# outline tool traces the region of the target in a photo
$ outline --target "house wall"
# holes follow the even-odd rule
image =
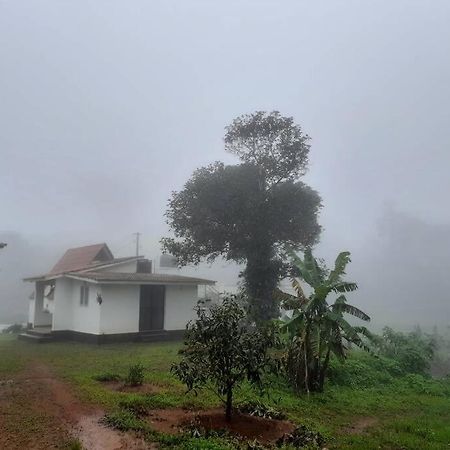
[[[51,326],[52,322],[52,315],[49,313],[44,311],[44,295],[45,283],[40,282],[36,282],[35,294],[34,307],[34,315],[33,326]]]
[[[55,287],[53,303],[54,303],[52,330],[69,330],[73,329],[73,314],[74,316],[72,298],[73,280],[66,278],[60,278],[55,280]]]
[[[100,333],[127,333],[139,331],[139,309],[140,285],[102,285],[102,301],[100,317]]]
[[[165,317],[165,330],[180,330],[185,329],[187,323],[196,317],[194,309],[197,303],[198,295],[198,286],[182,285],[183,286],[169,285],[166,288]]]
[[[92,283],[86,283],[81,281],[65,278],[60,278],[55,281],[54,308],[52,330],[57,331],[70,330],[87,333],[99,334],[100,314],[100,306],[96,301],[97,292],[101,290],[100,286]],[[89,285],[89,298],[88,305],[80,305],[80,289],[82,284]]]
[[[28,316],[28,324],[31,324],[32,327],[34,323],[35,307],[35,299],[33,298],[31,299],[29,299]]]
[[[99,334],[134,333],[139,331],[139,313],[140,285],[100,284],[89,283],[89,301],[88,306],[80,305],[80,287],[86,282],[65,278],[58,278],[55,283],[53,324],[52,329],[56,331],[70,330],[84,333]],[[198,292],[197,286],[184,285],[180,286],[167,285],[166,288],[164,330],[184,330],[188,321],[195,318],[194,308],[197,302]],[[100,306],[97,301],[97,292],[102,296],[102,302]]]
[[[139,313],[140,285],[105,285],[102,285],[102,301],[100,316],[100,333],[130,333],[139,331]],[[165,311],[164,330],[181,330],[185,329],[187,322],[195,317],[195,313],[194,308],[197,302],[197,286],[166,286],[165,305]]]
[[[98,334],[100,333],[100,311],[101,305],[99,305],[96,298],[97,296],[97,292],[102,293],[100,284],[86,283],[83,281],[73,280],[72,296],[73,314],[73,330],[80,332]],[[80,289],[83,284],[89,286],[89,297],[88,306],[80,305]]]

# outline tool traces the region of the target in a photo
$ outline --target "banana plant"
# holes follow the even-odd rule
[[[355,282],[344,281],[346,267],[351,260],[349,252],[341,252],[337,257],[333,268],[330,272],[320,261],[313,257],[311,250],[305,250],[303,259],[290,249],[289,254],[294,272],[298,278],[292,277],[291,281],[295,295],[288,294],[278,290],[275,294],[285,308],[292,310],[292,316],[284,320],[282,326],[288,337],[288,349],[285,356],[285,364],[287,375],[296,390],[301,391],[323,391],[324,383],[330,360],[330,356],[334,354],[339,360],[344,361],[346,357],[349,344],[353,344],[368,351],[364,338],[371,338],[370,332],[364,327],[352,326],[345,318],[345,314],[353,316],[367,322],[370,321],[370,317],[358,308],[348,303],[345,294],[356,290],[358,286]],[[300,280],[308,284],[312,291],[310,295],[306,297]],[[336,294],[337,298],[330,304],[328,300],[330,294]]]

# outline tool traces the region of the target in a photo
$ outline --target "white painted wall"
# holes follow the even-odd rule
[[[48,312],[44,312],[44,295],[45,283],[41,282],[36,282],[35,294],[34,307],[34,313],[33,326],[51,326],[52,322],[52,315]]]
[[[53,324],[52,330],[70,330],[87,333],[97,334],[130,333],[139,332],[139,307],[140,285],[100,284],[89,283],[89,306],[80,305],[80,288],[85,282],[67,278],[58,278],[55,283]],[[165,299],[165,316],[164,329],[169,330],[180,330],[185,329],[187,322],[196,317],[194,309],[197,303],[198,295],[198,286],[180,285],[167,285]],[[102,305],[97,304],[97,292],[102,296]]]
[[[139,309],[140,285],[104,285],[102,287],[102,301],[100,317],[100,333],[126,333],[139,331]]]
[[[73,281],[72,279],[64,278],[59,278],[55,280],[54,303],[54,308],[52,330],[72,330],[74,325],[73,319],[74,315],[72,299]]]
[[[165,315],[165,330],[180,330],[185,329],[187,323],[196,317],[194,309],[197,303],[198,297],[198,287],[196,286],[183,285],[179,286],[175,285],[168,285],[166,288]]]
[[[100,333],[127,333],[139,331],[139,309],[140,285],[110,285],[104,284],[102,287],[102,301],[100,316]],[[185,329],[186,325],[188,321],[195,318],[195,312],[193,309],[197,302],[197,286],[166,286],[165,307],[165,319],[164,328],[167,330],[176,330]]]
[[[96,301],[97,292],[102,290],[99,285],[91,283],[86,283],[89,287],[89,297],[88,306],[80,305],[80,290],[81,286],[84,282],[67,278],[60,278],[55,281],[54,308],[52,330],[71,330],[75,331],[95,334],[99,334],[100,314],[100,306]]]
[[[86,333],[99,334],[100,332],[100,311],[101,305],[99,305],[96,299],[98,291],[101,295],[101,286],[93,283],[85,283],[84,281],[72,280],[72,286],[73,326],[72,330]],[[80,289],[82,284],[89,286],[89,301],[87,306],[83,305],[80,305]]]
[[[32,325],[34,324],[35,305],[35,299],[33,298],[34,299],[29,299],[28,318],[28,323]]]

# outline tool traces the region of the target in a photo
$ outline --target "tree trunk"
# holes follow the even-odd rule
[[[323,364],[321,368],[319,382],[319,392],[323,392],[324,386],[325,377],[329,362],[330,354],[330,348],[328,348]]]
[[[225,410],[226,420],[228,422],[230,422],[232,417],[232,387],[230,386],[229,385],[227,389],[226,404],[226,412]]]
[[[254,249],[251,254],[247,256],[247,261],[246,268],[243,272],[243,276],[245,280],[245,287],[249,298],[250,314],[258,325],[279,316],[279,306],[273,297],[273,293],[278,284],[280,268],[277,260],[273,258],[273,248],[261,245]]]

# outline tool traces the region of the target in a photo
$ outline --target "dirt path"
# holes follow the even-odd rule
[[[11,380],[3,381],[0,386],[0,448],[7,450],[25,449],[38,450],[60,448],[73,437],[77,438],[87,450],[142,450],[152,448],[142,440],[128,434],[119,432],[108,428],[98,422],[104,413],[99,409],[83,403],[72,393],[71,387],[56,377],[47,366],[39,363],[31,363],[26,370]]]

